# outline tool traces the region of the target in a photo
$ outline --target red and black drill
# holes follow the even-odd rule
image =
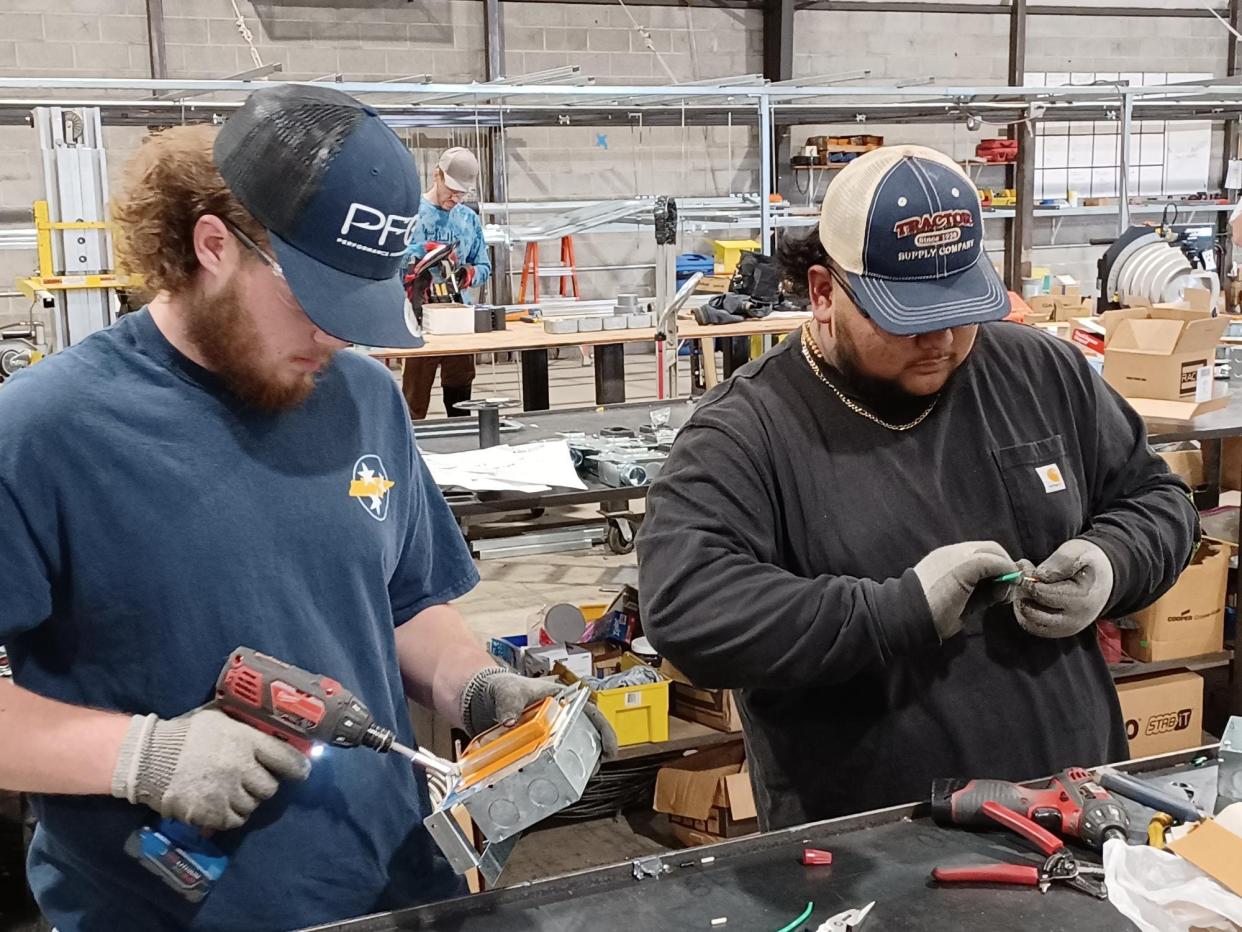
[[[1105,841],[1114,837],[1125,840],[1129,827],[1129,818],[1124,808],[1082,768],[1071,768],[1059,772],[1045,787],[1031,787],[997,779],[939,779],[932,782],[932,818],[941,824],[980,828],[995,827],[996,822],[983,811],[983,803],[992,801],[1029,819],[1045,829],[1079,840],[1092,849],[1101,850]]]
[[[239,647],[230,654],[216,682],[213,706],[233,718],[289,744],[311,757],[317,744],[339,748],[366,747],[379,753],[396,752],[445,780],[454,776],[453,765],[419,748],[412,749],[395,741],[395,732],[376,723],[368,708],[350,691],[328,676],[312,673],[247,647]],[[197,829],[169,818],[132,833],[125,850],[192,903],[201,900],[224,871],[228,858]]]

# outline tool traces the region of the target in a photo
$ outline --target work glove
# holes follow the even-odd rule
[[[1030,569],[1017,591],[1013,609],[1019,625],[1030,634],[1047,638],[1069,637],[1077,634],[1098,619],[1112,595],[1114,575],[1109,558],[1099,546],[1085,539],[1075,538],[1063,544],[1039,566]]]
[[[475,267],[471,265],[466,265],[457,269],[454,274],[458,290],[464,290],[470,287],[475,280],[476,272]]]
[[[112,795],[135,804],[145,804],[166,818],[173,818],[205,830],[227,830],[241,827],[261,802],[274,795],[281,780],[304,780],[310,773],[310,761],[292,746],[235,720],[215,708],[204,706],[168,721],[154,715],[134,716],[123,742],[112,779]]]
[[[938,636],[942,642],[961,631],[965,618],[1005,599],[1009,594],[1012,586],[993,582],[994,578],[1013,572],[1017,566],[1001,545],[993,541],[972,541],[943,546],[932,551],[915,565],[914,570],[924,592]]]
[[[490,667],[477,672],[463,689],[461,703],[463,725],[472,737],[498,724],[515,721],[527,707],[536,702],[560,692],[566,685],[553,678],[535,678],[518,675],[500,667]],[[593,702],[585,706],[585,714],[600,735],[604,759],[615,756],[618,746],[615,732],[603,714]]]

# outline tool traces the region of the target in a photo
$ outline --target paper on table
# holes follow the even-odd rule
[[[504,445],[452,454],[421,453],[436,484],[442,487],[458,487],[470,490],[542,492],[554,487],[585,490],[585,486],[575,471],[567,443],[561,438],[516,445]]]

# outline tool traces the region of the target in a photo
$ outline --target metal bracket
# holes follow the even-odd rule
[[[634,878],[640,881],[648,877],[658,878],[663,874],[671,871],[671,867],[663,862],[659,855],[652,855],[636,859],[632,863],[632,870]]]

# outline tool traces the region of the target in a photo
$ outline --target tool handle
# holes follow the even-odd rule
[[[1006,864],[990,864],[959,867],[938,867],[932,870],[932,876],[936,881],[946,883],[993,883],[1037,886],[1040,882],[1040,868],[1028,865]]]
[[[1010,810],[1025,815],[1030,811],[1041,791],[1026,788],[1007,781],[992,779],[976,779],[965,782],[958,780],[947,779],[933,781],[932,798],[933,817],[942,824],[951,824],[977,828],[990,828],[993,823],[983,812],[983,803],[993,801]]]
[[[1102,786],[1111,791],[1157,811],[1167,812],[1180,821],[1188,823],[1197,823],[1205,817],[1191,802],[1184,797],[1180,798],[1162,789],[1120,772],[1109,770],[1100,770],[1099,781]]]
[[[1048,857],[1065,846],[1062,840],[1026,817],[1014,812],[992,800],[983,803],[982,810],[987,816],[999,824],[1016,832],[1037,846]]]

